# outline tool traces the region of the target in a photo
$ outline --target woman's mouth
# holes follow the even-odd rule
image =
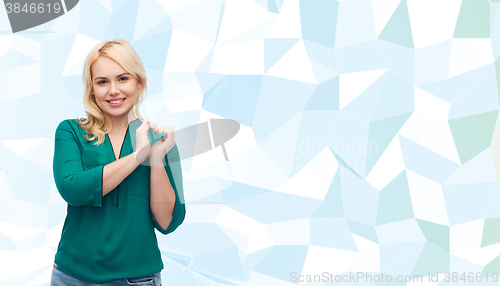
[[[126,99],[127,98],[122,98],[124,99],[113,100],[107,101],[109,105],[113,106],[111,107],[116,107],[121,106]]]

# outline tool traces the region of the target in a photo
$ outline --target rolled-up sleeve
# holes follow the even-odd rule
[[[167,229],[163,229],[160,225],[156,220],[151,210],[150,211],[154,224],[155,228],[161,233],[165,235],[170,233],[177,229],[181,225],[184,220],[186,212],[184,197],[183,187],[182,170],[179,153],[176,143],[173,148],[169,151],[165,157],[165,169],[172,187],[174,190],[176,198],[176,202],[174,208],[172,219]]]
[[[81,151],[76,139],[76,135],[72,129],[68,120],[63,120],[56,129],[55,136],[53,166],[53,174],[56,186],[63,199],[70,205],[76,207],[85,206],[102,207],[102,178],[104,165],[98,166],[88,170],[84,170],[81,155]]]

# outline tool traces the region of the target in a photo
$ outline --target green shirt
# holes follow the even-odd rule
[[[150,166],[140,165],[106,196],[102,197],[103,166],[116,161],[109,136],[105,134],[105,142],[98,146],[94,145],[97,139],[89,142],[84,139],[85,131],[77,124],[76,119],[66,119],[59,124],[56,130],[53,166],[53,173],[56,186],[61,196],[68,204],[66,217],[55,257],[56,265],[66,273],[81,280],[97,284],[103,284],[117,279],[141,277],[153,274],[162,270],[164,266],[155,233],[155,228],[164,235],[171,233],[183,222],[185,215],[185,202],[178,197],[183,194],[182,172],[177,144],[165,156],[165,169],[176,196],[176,202],[172,219],[167,229],[163,229],[155,219],[150,208]],[[137,119],[129,123],[121,149],[119,159],[134,152],[136,143],[136,130],[143,122]],[[166,134],[155,135],[149,131],[151,145]]]

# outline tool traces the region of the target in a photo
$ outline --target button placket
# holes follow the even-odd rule
[[[113,198],[113,202],[115,202],[114,207],[118,207],[118,203],[120,186],[119,184],[113,191],[114,195],[115,194]],[[130,123],[125,133],[124,138],[122,142],[120,152],[118,158],[118,159],[122,158],[122,154],[124,146],[126,142],[126,141],[130,126]],[[109,144],[111,147],[111,149],[113,160],[112,162],[118,161],[117,160],[115,156],[114,149],[108,134],[107,133],[105,134],[109,142]],[[116,191],[115,193],[114,191],[115,189]]]

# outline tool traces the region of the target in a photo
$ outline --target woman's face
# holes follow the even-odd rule
[[[93,88],[92,95],[94,95],[97,103],[103,112],[113,117],[127,116],[129,112],[133,107],[138,95],[138,89],[142,88],[143,85],[131,74],[130,74],[125,70],[115,61],[102,55],[91,67],[93,76],[92,83]],[[109,102],[121,99],[125,99],[121,102],[115,103],[111,102]]]

